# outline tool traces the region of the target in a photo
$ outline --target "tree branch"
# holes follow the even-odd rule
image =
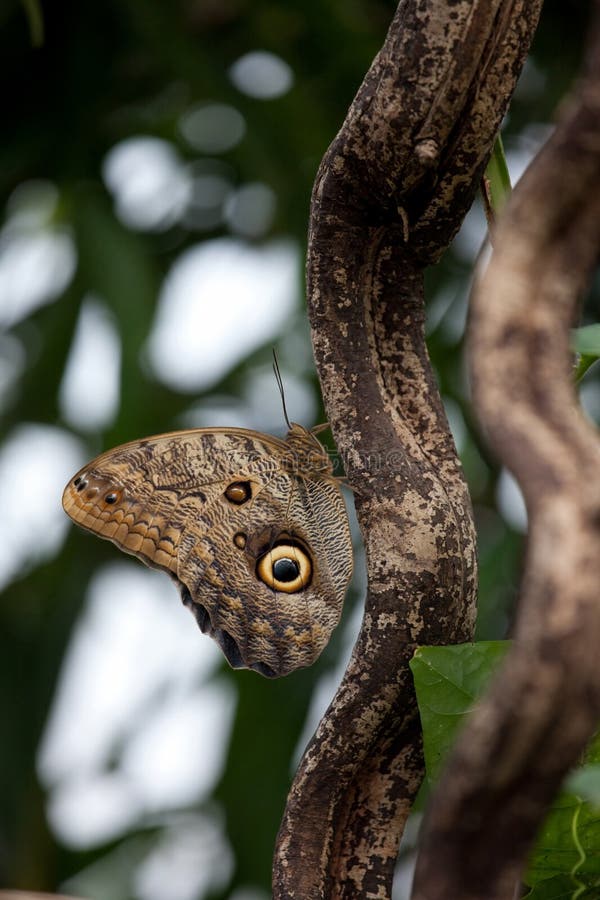
[[[581,296],[598,257],[600,226],[600,3],[595,3],[596,18],[584,73],[554,133],[519,184],[495,234],[493,259],[474,290],[470,342],[474,397],[481,421],[498,456],[517,477],[526,499],[531,526],[514,642],[500,673],[465,728],[433,800],[417,868],[414,898],[510,898],[539,825],[568,768],[576,762],[600,718],[600,676],[598,672],[600,555],[600,460],[598,436],[577,407],[568,337]]]
[[[470,206],[534,31],[540,3],[511,0],[458,0],[402,0],[385,43],[366,76],[342,128],[322,161],[313,192],[308,263],[309,310],[315,354],[330,422],[352,486],[366,549],[369,583],[363,625],[346,674],[303,759],[291,791],[279,835],[274,864],[275,898],[389,897],[400,835],[422,776],[421,736],[408,664],[417,643],[431,644],[467,640],[472,632],[476,586],[475,541],[470,502],[425,347],[423,332],[423,268],[440,257]]]

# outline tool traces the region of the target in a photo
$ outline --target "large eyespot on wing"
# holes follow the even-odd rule
[[[244,514],[236,505],[234,518],[221,520],[201,541],[195,541],[185,550],[190,533],[184,538],[180,554],[182,564],[178,572],[183,602],[191,609],[201,629],[215,638],[233,668],[248,667],[268,677],[281,676],[312,663],[327,641],[320,623],[311,619],[309,606],[312,578],[312,558],[310,548],[283,529],[284,519],[279,525],[269,524],[281,512],[267,488],[258,494],[257,499]]]
[[[288,523],[289,535],[298,546],[290,548],[289,558],[299,566],[298,582],[294,580],[293,565],[281,571],[290,580],[279,587],[288,587],[288,593],[278,590],[277,595],[281,623],[285,622],[285,638],[282,654],[287,671],[312,664],[323,651],[339,621],[346,591],[352,572],[352,544],[345,504],[339,485],[330,479],[301,477],[297,481],[289,506]],[[307,554],[311,569],[300,566],[304,559],[298,552],[303,549]],[[284,535],[274,543],[285,548]],[[301,588],[300,580],[306,581],[306,587]]]
[[[280,541],[266,551],[257,561],[256,572],[259,579],[273,590],[289,594],[304,590],[311,582],[313,567],[310,553],[300,542],[291,539]]]

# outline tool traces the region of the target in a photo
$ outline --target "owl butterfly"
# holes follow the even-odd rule
[[[179,587],[184,604],[191,609],[202,631],[214,637],[233,668],[248,667],[268,677],[281,676],[315,661],[327,643],[340,615],[346,588],[352,572],[352,547],[344,500],[330,460],[316,436],[319,427],[310,431],[293,422],[284,440],[250,430],[218,428],[174,432],[128,443],[106,452],[84,467],[68,484],[63,495],[63,507],[73,521],[142,560],[148,566],[166,571]]]

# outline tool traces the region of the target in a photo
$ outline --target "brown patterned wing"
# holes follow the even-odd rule
[[[310,665],[322,651],[339,619],[346,588],[352,572],[352,549],[345,504],[338,485],[330,475],[327,459],[313,435],[296,425],[286,441],[242,429],[200,429],[161,435],[118,447],[95,459],[70,481],[63,494],[64,511],[78,524],[141,559],[146,565],[165,570],[178,583],[184,603],[192,610],[202,631],[214,637],[233,667],[250,667],[269,677],[283,675],[299,667]]]

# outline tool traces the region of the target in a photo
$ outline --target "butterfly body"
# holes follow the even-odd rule
[[[198,429],[170,433],[128,443],[104,453],[81,470],[66,486],[62,501],[66,512],[78,524],[141,559],[146,565],[167,571],[179,586],[183,602],[192,610],[201,629],[216,639],[233,667],[250,667],[272,678],[313,662],[322,651],[339,619],[345,591],[352,572],[352,548],[344,500],[327,455],[314,433],[293,423],[285,440],[244,429]]]

